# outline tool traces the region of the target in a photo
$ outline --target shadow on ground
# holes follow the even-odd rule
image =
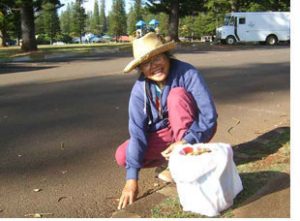
[[[3,74],[9,74],[21,72],[29,72],[34,71],[47,69],[51,68],[55,68],[58,66],[51,66],[31,65],[14,64],[10,63],[11,64],[5,64],[1,65],[0,71],[0,75]]]
[[[290,139],[289,132],[290,134],[290,127],[280,127],[274,129],[259,136],[253,140],[248,142],[237,145],[233,147],[234,153],[234,160],[237,165],[249,163],[249,162],[254,161],[260,160],[268,156],[277,152],[279,148],[283,146],[283,144],[287,143]],[[280,141],[278,135],[280,134],[288,134],[286,135],[280,136]],[[266,141],[271,140],[271,143]]]
[[[244,189],[236,198],[233,206],[231,209],[239,208],[257,200],[267,195],[286,189],[290,187],[290,175],[287,173],[278,172],[270,171],[264,171],[260,172],[246,173],[241,173],[240,176],[242,180]]]
[[[252,162],[254,164],[247,166],[249,167],[249,172],[240,172],[240,176],[244,187],[243,191],[236,197],[233,209],[239,207],[247,205],[267,195],[286,189],[290,187],[290,174],[284,171],[289,171],[289,153],[285,153],[287,158],[281,158],[282,154],[275,155],[284,145],[290,141],[290,127],[279,127],[259,136],[253,140],[233,147],[234,153],[234,159],[237,165],[244,165]],[[273,170],[269,168],[277,164],[278,169]],[[279,169],[284,167],[286,169]],[[265,141],[269,140],[269,142]]]
[[[129,53],[120,53],[116,55],[107,54],[93,55],[76,55],[69,57],[64,57],[42,58],[36,58],[34,61],[30,62],[23,61],[21,62],[9,62],[1,64],[0,69],[0,75],[3,74],[13,74],[21,72],[27,72],[52,68],[58,67],[57,63],[65,62],[80,61],[86,60],[91,61],[97,61],[112,60],[119,57],[130,57]]]

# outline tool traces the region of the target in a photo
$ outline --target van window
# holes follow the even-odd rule
[[[240,19],[239,17],[239,24],[245,24],[246,22],[246,18],[245,17],[241,17]]]
[[[234,24],[234,17],[232,16],[225,16],[224,23],[224,25],[229,26],[233,26]]]

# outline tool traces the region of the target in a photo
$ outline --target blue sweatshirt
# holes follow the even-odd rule
[[[181,87],[185,88],[187,92],[191,93],[195,100],[198,108],[198,115],[197,120],[194,121],[183,137],[184,140],[191,144],[202,142],[206,142],[212,135],[214,126],[216,125],[217,117],[216,109],[213,100],[204,80],[196,68],[189,64],[175,59],[170,59],[170,69],[166,84],[161,92],[161,114],[158,113],[155,103],[151,98],[156,93],[155,84],[153,81],[145,78],[143,74],[136,81],[132,89],[129,102],[129,131],[130,137],[126,155],[126,168],[127,172],[126,179],[138,179],[138,173],[142,165],[147,146],[147,136],[148,132],[156,131],[167,127],[168,123],[167,96],[172,88]]]

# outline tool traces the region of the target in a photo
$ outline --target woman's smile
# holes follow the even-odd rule
[[[145,76],[147,78],[154,81],[160,85],[164,83],[167,78],[169,72],[170,62],[169,58],[164,54],[161,54],[154,57],[150,60],[146,62],[140,66],[141,70]]]

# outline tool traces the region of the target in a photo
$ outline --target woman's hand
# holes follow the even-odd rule
[[[124,208],[128,205],[126,204],[131,204],[135,201],[138,194],[138,181],[133,179],[129,179],[131,180],[127,180],[124,188],[123,189],[122,194],[120,198],[118,208],[119,210]]]
[[[184,144],[186,144],[186,141],[184,140],[180,140],[182,141],[178,141],[174,143],[173,143],[162,152],[161,153],[163,157],[165,157],[166,160],[168,160],[173,150],[178,146]]]

